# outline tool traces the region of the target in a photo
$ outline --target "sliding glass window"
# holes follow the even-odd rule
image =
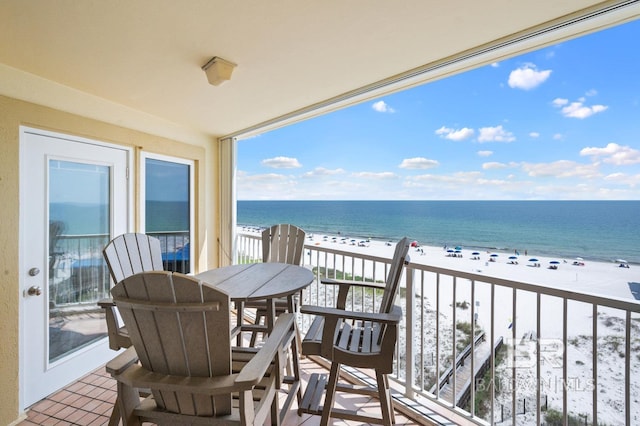
[[[141,207],[141,227],[146,234],[154,236],[160,239],[162,249],[163,265],[165,270],[189,273],[191,269],[192,252],[191,247],[193,223],[193,162],[186,160],[146,153],[141,155],[141,174],[143,181],[141,187],[142,198]]]

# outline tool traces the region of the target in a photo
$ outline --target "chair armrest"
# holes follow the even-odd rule
[[[239,374],[234,374],[212,377],[198,377],[194,376],[190,377],[157,373],[147,370],[139,364],[132,364],[119,374],[114,377],[120,382],[133,388],[147,388],[161,391],[195,393],[214,396],[244,390],[238,387],[235,381]]]
[[[294,314],[290,313],[280,314],[275,324],[272,331],[266,341],[255,356],[244,366],[238,375],[236,382],[244,388],[251,388],[259,382],[265,374],[271,363],[282,348],[286,344],[289,334],[294,331]]]
[[[346,286],[348,287],[353,286],[363,287],[384,290],[387,284],[383,283],[371,282],[352,280],[344,280],[326,279],[322,279],[320,282],[323,284],[331,285]]]
[[[131,343],[128,334],[122,330],[123,326],[118,318],[117,311],[117,307],[113,299],[109,298],[105,298],[97,302],[97,305],[104,310],[105,318],[107,325],[107,329],[109,345],[109,348],[113,350],[119,350],[131,346]]]
[[[116,306],[114,301],[110,298],[106,298],[101,300],[96,304],[102,308],[107,308],[114,307]]]
[[[341,309],[308,305],[301,306],[301,313],[311,314],[326,317],[361,320],[390,324],[395,324],[399,323],[402,317],[401,310],[395,309],[390,313],[372,313],[362,312],[346,311]]]
[[[117,375],[122,373],[129,367],[134,364],[138,362],[138,357],[134,347],[129,347],[106,364],[106,371],[112,375]]]

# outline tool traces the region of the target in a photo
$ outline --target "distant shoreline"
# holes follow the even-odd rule
[[[288,201],[237,201],[237,221],[239,225],[268,227],[275,223],[291,223],[317,235],[336,235],[359,239],[369,238],[381,241],[397,240],[406,235],[422,244],[439,247],[457,245],[480,251],[518,252],[565,258],[581,257],[591,261],[610,261],[621,258],[640,266],[640,201],[455,201],[309,201],[292,200]]]
[[[515,254],[516,250],[522,256],[541,256],[547,258],[564,259],[568,261],[570,259],[581,258],[589,262],[612,263],[616,263],[616,258],[608,258],[593,256],[586,254],[578,256],[566,255],[561,254],[548,250],[543,250],[533,251],[530,253],[528,249],[522,249],[507,247],[502,247],[478,245],[466,245],[462,246],[465,250],[484,252],[494,252],[506,255]],[[330,239],[335,236],[339,240],[345,237],[349,239],[356,239],[357,241],[368,240],[384,244],[389,241],[395,242],[395,239],[391,237],[387,238],[381,237],[374,234],[365,235],[349,234],[344,234],[340,232],[328,232],[309,229],[305,229],[306,235],[314,235],[317,239],[326,236]],[[427,246],[435,249],[447,247],[454,247],[459,245],[455,242],[439,245],[428,242],[423,242],[416,240],[422,246]],[[261,230],[267,228],[261,226],[246,224],[237,224],[238,230]],[[640,267],[640,261],[629,260],[625,258],[627,264]]]
[[[515,260],[516,264],[511,263],[510,256],[515,256],[513,252],[502,252],[461,247],[460,253],[462,257],[449,256],[445,248],[429,245],[421,245],[410,249],[409,254],[412,263],[428,265],[467,272],[485,274],[489,276],[538,285],[548,286],[591,294],[597,294],[607,297],[613,297],[637,300],[631,289],[635,285],[640,286],[640,267],[634,264],[629,264],[629,268],[621,268],[617,263],[590,260],[584,257],[582,260],[529,253],[525,256],[523,251]],[[357,242],[367,240],[356,238],[356,245],[341,242],[342,235],[308,233],[307,245],[344,250],[342,251],[391,258],[396,241],[392,241],[392,246],[387,246],[385,241],[370,239],[365,247],[358,247]],[[248,227],[238,226],[238,232],[255,237],[259,235],[261,227]],[[552,261],[558,262],[555,270],[550,268]],[[478,252],[479,256],[473,256],[473,252]],[[530,259],[537,259],[537,262],[530,262]],[[491,254],[499,255],[493,258]],[[541,265],[534,268],[534,264]],[[331,241],[336,236],[335,242]]]

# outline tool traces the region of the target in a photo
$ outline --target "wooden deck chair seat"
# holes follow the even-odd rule
[[[129,331],[133,346],[108,363],[106,369],[117,381],[117,403],[122,414],[123,425],[138,425],[144,421],[162,425],[189,424],[262,425],[269,417],[272,424],[279,424],[277,391],[282,374],[281,360],[288,337],[293,333],[294,321],[293,314],[284,314],[279,317],[270,335],[260,349],[242,351],[242,357],[234,356],[230,333],[230,300],[225,292],[208,286],[193,277],[171,272],[144,272],[124,279],[112,289],[112,296]],[[137,388],[149,388],[152,394],[146,398],[140,398]]]
[[[302,343],[302,354],[321,356],[332,363],[328,380],[325,375],[312,374],[299,409],[299,413],[322,414],[321,425],[327,425],[330,418],[336,418],[389,425],[395,423],[393,407],[387,375],[392,372],[397,335],[397,327],[402,318],[402,309],[394,304],[404,266],[408,262],[409,238],[404,238],[397,244],[385,284],[357,281],[321,280],[323,284],[338,285],[338,296],[335,308],[302,305],[301,313],[316,315]],[[332,408],[336,390],[377,396],[380,400],[382,417],[365,416],[359,412]],[[350,289],[355,287],[366,287],[376,290],[383,290],[382,300],[378,312],[354,312],[346,310],[347,297]],[[338,383],[341,365],[375,370],[377,387],[355,387]],[[320,405],[321,398],[326,392],[324,405]]]

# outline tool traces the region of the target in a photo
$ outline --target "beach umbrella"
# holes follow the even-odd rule
[[[455,250],[462,250],[462,247],[461,246],[457,246],[456,245]]]
[[[498,254],[494,253],[489,256],[491,257],[495,257],[493,258],[500,256]]]
[[[476,251],[471,254],[475,256],[480,255],[480,253]]]
[[[510,260],[514,260],[518,258],[517,256],[510,256],[509,258]]]
[[[577,257],[576,260],[581,261],[585,260],[584,259],[580,257]]]
[[[555,265],[560,264],[560,262],[555,260],[553,260],[549,262],[550,264]]]
[[[629,263],[626,260],[622,259],[615,259],[614,262],[619,263]]]

